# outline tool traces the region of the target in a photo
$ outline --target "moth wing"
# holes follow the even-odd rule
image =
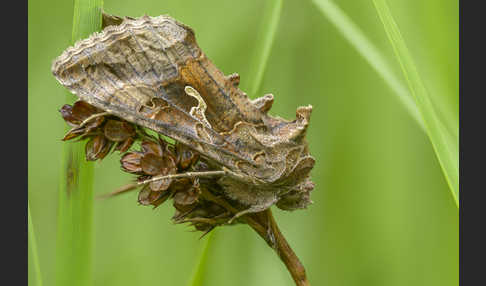
[[[212,64],[204,56],[195,42],[192,30],[168,16],[151,17],[145,16],[138,19],[126,19],[121,25],[110,25],[100,33],[96,33],[87,39],[77,42],[74,47],[69,48],[53,62],[52,71],[58,81],[83,100],[112,114],[144,127],[149,128],[190,146],[212,159],[230,168],[235,164],[235,160],[252,162],[232,144],[216,131],[231,129],[234,122],[246,119],[242,111],[237,108],[225,112],[220,106],[234,105],[243,99],[238,94],[234,100],[223,90],[215,90],[227,96],[220,98],[213,89],[218,89],[218,83],[206,88],[204,79],[216,81],[210,70]],[[208,108],[203,116],[208,117],[205,121],[196,112],[200,102],[200,98]],[[185,89],[189,84],[202,93],[199,99],[186,93]],[[254,110],[249,111],[251,117]]]

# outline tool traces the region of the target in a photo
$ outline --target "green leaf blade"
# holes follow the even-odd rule
[[[456,204],[458,206],[459,198],[459,173],[458,169],[459,165],[458,146],[457,126],[447,126],[440,118],[433,104],[430,95],[426,89],[398,27],[385,1],[383,0],[373,0],[375,7],[384,27],[411,92],[426,126],[426,130],[442,169]]]
[[[91,285],[92,229],[93,205],[93,183],[94,177],[93,164],[85,160],[84,142],[66,142],[63,146],[63,152],[61,168],[58,209],[57,243],[56,250],[56,285]],[[74,5],[72,40],[73,45],[77,40],[84,38],[101,29],[101,16],[103,4],[103,0],[75,0]],[[66,92],[66,102],[72,102],[77,99],[73,94]]]
[[[249,82],[251,84],[250,93],[249,92],[251,98],[258,97],[257,94],[261,86],[268,61],[278,28],[282,7],[282,0],[274,0],[270,1],[266,1],[265,5],[266,5],[262,24],[262,28],[259,33],[257,43],[255,49],[255,53],[251,62],[251,70]]]
[[[364,34],[361,30],[332,0],[313,0],[314,4],[318,7],[321,12],[342,34],[383,79],[394,92],[409,114],[428,136],[430,140],[456,204],[458,205],[459,196],[458,159],[458,125],[450,126],[458,120],[451,118],[441,119],[432,102],[431,98],[420,77],[410,54],[395,22],[384,0],[372,0],[383,24],[407,83],[409,92],[393,73],[389,64],[374,45]]]
[[[37,286],[41,286],[43,285],[42,281],[42,277],[41,273],[39,260],[38,256],[37,245],[35,234],[35,231],[32,220],[30,208],[30,204],[28,201],[28,235],[30,250],[31,257],[34,268],[35,278],[36,284]]]
[[[392,71],[391,67],[379,50],[365,35],[362,31],[343,10],[332,1],[326,0],[312,0],[320,11],[343,36],[358,52],[393,91],[414,121],[418,124],[421,129],[425,131],[424,124],[417,107],[413,99],[407,89],[399,80]]]

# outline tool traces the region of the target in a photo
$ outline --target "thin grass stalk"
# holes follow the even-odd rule
[[[43,285],[42,281],[42,277],[41,273],[39,260],[38,256],[37,245],[35,236],[35,232],[32,220],[30,208],[30,204],[28,201],[28,235],[30,251],[32,259],[32,263],[34,267],[35,278],[36,284],[37,286],[41,286]]]
[[[258,92],[261,86],[268,61],[275,39],[280,19],[283,1],[281,0],[267,0],[265,4],[265,11],[262,18],[263,20],[260,31],[257,38],[254,56],[253,55],[250,68],[252,71],[249,75],[248,81],[251,86],[249,95],[253,98],[258,97]]]
[[[270,0],[266,2],[263,20],[255,51],[250,69],[254,70],[250,74],[249,82],[251,83],[250,92],[250,97],[255,98],[261,86],[270,54],[275,38],[281,14],[283,1],[281,0]],[[207,269],[206,264],[211,242],[216,234],[216,230],[212,230],[211,237],[207,238],[207,243],[203,246],[204,250],[199,258],[199,259],[193,272],[193,276],[189,285],[193,286],[197,286],[201,285],[205,269]]]
[[[193,272],[191,279],[188,284],[188,286],[203,286],[204,272],[206,268],[206,264],[208,259],[208,253],[209,245],[213,239],[214,234],[214,230],[208,234],[206,239],[204,240],[201,253],[198,259],[198,263],[194,269]]]
[[[84,142],[63,144],[63,154],[61,166],[58,213],[57,247],[56,260],[56,285],[91,285],[92,228],[93,204],[93,165],[85,160]],[[92,33],[101,29],[101,16],[103,4],[103,0],[74,0],[74,8],[72,38],[72,45],[79,39],[88,37]],[[75,96],[67,91],[66,101],[71,103],[76,100]]]
[[[425,133],[425,127],[417,106],[406,86],[402,84],[392,71],[389,64],[378,49],[366,36],[362,31],[343,10],[332,1],[328,0],[313,0],[313,3],[318,7],[321,12],[330,22],[357,51],[393,91],[396,96],[412,118]]]
[[[429,94],[419,74],[412,57],[385,0],[373,0],[374,5],[386,32],[394,51],[396,57],[399,63],[411,93],[414,99],[425,124],[426,130],[447,182],[455,203],[458,207],[459,197],[459,171],[458,138],[457,134],[458,126],[448,126],[441,120]]]

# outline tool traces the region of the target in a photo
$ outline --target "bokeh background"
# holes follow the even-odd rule
[[[275,209],[274,213],[284,234],[306,267],[311,285],[428,285],[458,285],[458,212],[428,138],[411,118],[388,86],[310,0],[284,0],[279,26],[260,92],[248,95],[253,98],[272,92],[276,100],[270,113],[293,120],[297,106],[311,104],[314,108],[308,133],[311,153],[318,160],[312,174],[316,187],[312,194],[313,204],[306,210],[289,213]],[[55,285],[55,264],[57,207],[62,141],[65,125],[57,110],[65,103],[65,91],[50,73],[51,62],[68,46],[71,38],[73,2],[64,0],[28,0],[28,103],[29,199],[44,285]],[[187,285],[205,240],[185,226],[171,224],[173,209],[168,204],[153,210],[149,207],[138,206],[136,192],[103,201],[94,201],[93,285]],[[198,42],[210,59],[226,74],[237,72],[241,75],[241,88],[248,91],[251,84],[248,80],[263,12],[264,1],[192,0],[137,0],[104,0],[105,10],[111,14],[132,16],[168,14],[195,29]],[[389,0],[388,3],[428,90],[438,104],[456,119],[458,111],[458,0]],[[208,260],[203,270],[203,285],[293,285],[290,275],[274,253],[248,226],[223,227],[216,231],[208,250]],[[404,79],[371,0],[335,0],[336,4],[356,23],[390,63],[398,78]],[[111,191],[132,178],[120,172],[117,155],[95,163],[95,195]],[[29,283],[34,286],[33,270],[29,259]]]

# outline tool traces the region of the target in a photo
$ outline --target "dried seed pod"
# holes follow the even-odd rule
[[[109,153],[110,149],[113,145],[113,143],[109,141],[102,135],[97,135],[89,140],[85,146],[86,158],[89,161],[94,161],[98,159],[102,159]]]
[[[72,105],[66,104],[62,106],[60,110],[59,110],[63,118],[69,125],[73,127],[78,125],[82,122],[73,116],[72,109],[74,107],[70,106]]]
[[[80,136],[82,140],[88,137],[89,141],[85,147],[86,151],[87,160],[92,160],[103,159],[108,153],[112,146],[116,143],[116,149],[122,153],[127,151],[133,144],[137,136],[135,127],[133,124],[121,119],[112,119],[105,120],[106,114],[101,110],[83,101],[76,101],[73,106],[65,104],[60,110],[61,115],[66,122],[73,127],[64,137],[62,141],[70,140]]]
[[[112,141],[117,142],[122,142],[126,140],[135,135],[135,130],[133,126],[127,122],[109,119],[105,124],[103,130],[104,128],[104,133],[105,137]]]
[[[142,151],[144,154],[148,154],[151,153],[157,156],[163,156],[163,150],[165,147],[165,145],[161,145],[161,143],[159,142],[147,141],[143,141],[141,145]]]
[[[149,185],[152,191],[161,192],[159,191],[164,191],[168,189],[172,182],[172,179],[162,179],[160,180],[154,181],[149,183]]]
[[[129,150],[129,149],[133,144],[135,141],[134,137],[130,137],[125,140],[126,141],[118,142],[118,143],[115,149],[116,150],[120,152],[120,153],[124,153]]]
[[[140,204],[145,205],[150,205],[154,202],[161,197],[162,193],[160,192],[153,192],[147,184],[139,193],[138,200],[138,201]]]
[[[74,103],[71,110],[72,112],[72,118],[75,119],[71,122],[78,125],[80,124],[86,119],[92,115],[102,112],[103,111],[91,105],[84,101],[80,100]]]
[[[201,191],[200,192],[199,184],[199,180],[196,179],[192,185],[188,187],[187,187],[183,190],[177,191],[174,195],[174,203],[178,204],[179,205],[190,205],[194,204],[197,200]]]
[[[120,161],[122,170],[123,170],[130,173],[136,173],[134,174],[142,173],[142,168],[140,164],[141,159],[144,155],[140,152],[130,152],[128,153],[127,153],[122,157]]]

